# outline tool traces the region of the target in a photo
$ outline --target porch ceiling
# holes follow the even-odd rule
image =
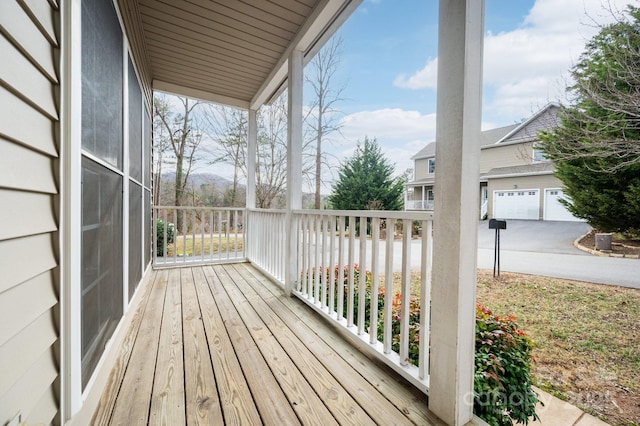
[[[121,0],[120,4],[129,19],[124,18],[125,24],[129,23],[137,37],[130,37],[133,51],[137,50],[137,60],[143,62],[154,89],[166,91],[246,108],[250,106],[256,108],[268,101],[280,88],[286,79],[288,53],[293,49],[301,49],[308,60],[362,0],[275,0],[269,1],[247,0],[139,0],[133,1]]]

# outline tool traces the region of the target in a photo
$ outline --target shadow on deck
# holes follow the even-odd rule
[[[247,263],[211,266],[199,266],[151,271],[143,289],[144,294],[108,382],[91,424],[265,424],[269,425],[294,424],[406,424],[435,425],[442,424],[427,410],[427,398],[385,366],[371,360],[351,346],[330,326],[299,300],[284,296],[281,289]]]

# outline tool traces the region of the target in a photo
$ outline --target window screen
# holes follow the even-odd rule
[[[123,181],[121,176],[87,158],[82,158],[82,270],[81,317],[82,387],[86,385],[98,361],[122,314],[122,246],[122,189]]]
[[[145,204],[144,215],[144,229],[145,233],[144,254],[144,260],[145,270],[148,265],[151,259],[152,241],[152,232],[154,231],[154,227],[152,225],[151,193],[149,190],[145,190],[144,193]]]
[[[137,180],[138,182],[142,182],[142,98],[140,86],[137,79],[130,57],[128,60],[128,87],[129,121],[128,125],[129,129],[129,170],[130,176]]]
[[[129,291],[129,300],[131,299],[142,277],[142,187],[131,181],[129,187],[129,279],[128,287]]]
[[[144,136],[143,145],[144,177],[144,181],[143,183],[145,187],[150,188],[151,184],[152,162],[151,163],[152,141],[151,128],[149,112],[145,104],[143,119],[143,132]]]
[[[122,93],[123,75],[122,36],[118,20],[111,0],[95,0],[82,3],[82,144],[82,148],[122,171],[122,134],[123,110]]]

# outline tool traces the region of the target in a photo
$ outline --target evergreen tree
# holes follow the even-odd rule
[[[365,137],[364,144],[359,143],[353,156],[349,158],[341,165],[337,182],[332,189],[332,193],[328,198],[331,208],[341,210],[364,210],[368,209],[385,210],[401,210],[403,206],[404,179],[393,177],[394,167],[383,154],[375,138],[371,140]]]
[[[541,147],[549,159],[556,163],[556,176],[565,184],[565,193],[572,199],[564,204],[576,216],[587,220],[593,227],[603,231],[635,233],[640,229],[640,90],[640,8],[629,7],[628,14],[612,24],[602,27],[599,33],[587,44],[586,49],[571,72],[574,82],[568,90],[574,100],[572,105],[560,108],[558,125],[550,131],[541,133]]]

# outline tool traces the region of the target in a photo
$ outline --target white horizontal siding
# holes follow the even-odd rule
[[[22,0],[23,9],[29,14],[32,20],[38,27],[43,34],[52,45],[57,46],[57,39],[55,29],[54,13],[55,13],[50,4],[42,0]]]
[[[50,194],[37,193],[24,191],[0,189],[0,197],[3,201],[3,206],[0,210],[0,223],[7,224],[10,226],[0,227],[0,240],[4,240],[18,237],[50,232],[57,230],[56,220],[54,214],[52,198]]]
[[[54,306],[57,302],[57,298],[55,290],[52,286],[52,272],[45,272],[26,282],[3,293],[0,298],[0,346],[13,337],[24,329],[34,320]]]
[[[0,86],[0,135],[30,147],[35,150],[57,157],[58,153],[54,136],[54,121],[9,91],[4,87]]]
[[[11,369],[3,370],[3,374],[0,377],[0,395],[4,394],[10,388],[25,374],[41,353],[45,352],[57,339],[57,332],[46,311],[25,328],[21,332],[5,342],[0,347],[0,365],[12,365]]]
[[[40,274],[45,271],[55,268],[57,264],[52,237],[49,233],[14,239],[4,241],[0,241],[0,258],[3,262],[2,273],[2,278],[0,281],[0,298],[2,298],[4,291],[22,283]],[[4,227],[5,224],[0,223],[0,227]]]
[[[7,140],[0,137],[0,171],[0,188],[18,189],[51,194],[57,193],[57,188],[55,183],[54,166],[54,158],[13,142]]]
[[[55,101],[51,93],[51,81],[41,73],[18,49],[5,38],[0,38],[0,55],[3,59],[3,65],[0,69],[0,80],[15,93],[20,93],[33,107],[38,108],[51,118],[57,119],[57,111],[55,105]]]
[[[8,37],[29,58],[40,67],[42,72],[46,75],[53,81],[57,81],[56,67],[54,64],[54,57],[51,44],[38,28],[22,7],[14,0],[5,0],[0,3],[0,23]]]
[[[23,416],[35,418],[35,423],[51,424],[53,420],[52,418],[44,419],[45,415],[33,411],[34,407],[38,406],[43,395],[48,394],[53,396],[51,386],[57,376],[57,367],[55,361],[48,352],[44,352],[31,366],[29,370],[21,377],[17,383],[13,386],[4,394],[0,396],[0,418],[4,421],[12,419],[15,415],[19,413]]]
[[[59,394],[59,283],[57,262],[59,204],[57,196],[59,163],[57,124],[59,110],[58,65],[58,41],[59,15],[56,2],[40,0],[2,0],[0,4],[0,55],[3,64],[0,68],[0,201],[0,256],[1,261],[0,303],[0,424],[5,424],[19,414],[30,424],[46,424],[59,423],[58,408]]]

